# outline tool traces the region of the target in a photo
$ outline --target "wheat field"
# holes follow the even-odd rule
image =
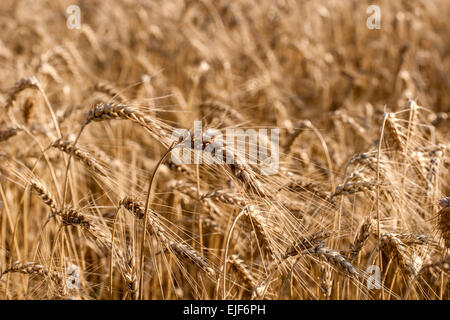
[[[112,299],[116,300],[175,299],[398,300],[449,300],[450,194],[450,20],[449,0],[376,1],[300,0],[156,0],[90,1],[2,0],[0,4],[0,287],[0,299]],[[250,163],[231,153],[235,163],[177,163],[171,156],[178,146],[172,134],[181,128],[192,131],[196,120],[206,129],[279,129],[279,167],[275,173],[265,174],[261,163]],[[381,28],[372,30],[366,26],[369,4],[380,6]],[[79,28],[68,28],[69,5],[78,5],[81,17]],[[200,147],[201,154],[207,154],[208,140]]]

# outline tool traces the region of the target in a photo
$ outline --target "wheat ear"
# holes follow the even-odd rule
[[[173,251],[175,255],[181,258],[186,259],[194,264],[204,271],[209,275],[215,279],[216,274],[215,270],[211,267],[207,261],[202,257],[191,247],[185,244],[172,241],[167,237],[167,232],[158,220],[155,213],[148,216],[149,221],[149,225],[151,233],[156,235],[165,246]],[[127,197],[119,203],[123,206],[137,218],[139,219],[143,219],[145,215],[141,215],[143,214],[144,210],[143,204],[132,200],[134,199]]]
[[[74,158],[83,163],[95,172],[103,176],[107,176],[106,172],[96,159],[91,155],[87,152],[83,151],[79,148],[74,146],[70,141],[64,141],[61,139],[57,139],[51,146],[66,153],[70,155],[73,151]]]
[[[41,264],[34,262],[29,262],[17,261],[12,264],[10,268],[8,268],[0,273],[0,280],[3,275],[10,273],[19,273],[31,275],[35,275],[50,279],[54,283],[58,289],[58,293],[62,296],[66,296],[66,287],[64,279],[58,272],[49,269]]]
[[[257,284],[256,280],[255,279],[242,259],[240,259],[237,255],[233,255],[229,257],[229,262],[232,269],[239,277],[247,290],[251,292],[253,289]]]
[[[10,90],[7,97],[6,104],[6,110],[9,110],[12,106],[17,98],[18,94],[26,89],[31,88],[38,89],[38,83],[36,78],[32,77],[30,78],[23,78],[18,81]]]

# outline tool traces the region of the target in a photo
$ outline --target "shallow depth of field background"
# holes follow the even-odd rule
[[[201,0],[47,1],[1,0],[0,11],[0,299],[448,299],[450,223],[449,151],[450,131],[450,2],[446,0],[387,1]],[[280,128],[280,169],[275,175],[262,175],[258,165],[177,165],[164,155],[172,143],[167,137],[177,128],[192,129],[195,120],[201,120],[204,128]],[[66,25],[68,6],[79,5],[82,28],[70,30]],[[368,5],[381,7],[381,29],[367,29]],[[370,268],[379,270],[381,287],[374,288]]]

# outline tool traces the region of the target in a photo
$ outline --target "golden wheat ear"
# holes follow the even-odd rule
[[[36,78],[32,77],[30,78],[23,78],[18,81],[9,91],[7,98],[5,108],[6,106],[6,110],[9,110],[13,105],[16,100],[18,95],[23,91],[29,88],[39,89],[38,88],[38,83]]]

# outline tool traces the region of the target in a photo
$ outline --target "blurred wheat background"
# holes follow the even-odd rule
[[[450,4],[448,0],[379,1],[339,0],[250,0],[228,1],[196,0],[53,1],[1,0],[0,9],[0,293],[3,299],[448,299],[450,224],[449,174],[450,108]],[[258,165],[177,165],[168,156],[171,133],[179,127],[191,130],[195,120],[201,120],[204,128],[280,128],[280,170],[274,175],[262,175]],[[381,29],[368,29],[366,8],[371,4],[380,5]],[[78,4],[81,16],[81,29],[68,29],[66,8]],[[379,282],[373,281],[379,269]]]

